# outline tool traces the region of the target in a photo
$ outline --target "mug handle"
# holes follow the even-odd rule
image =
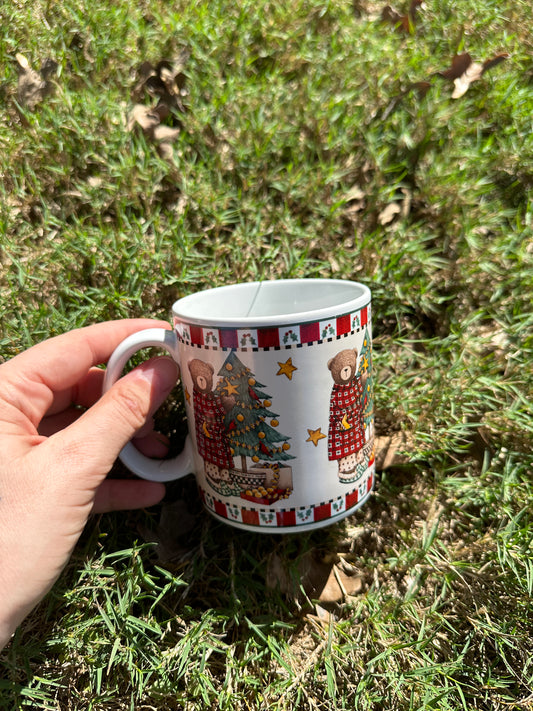
[[[183,477],[193,472],[193,455],[191,437],[187,435],[183,451],[172,459],[162,460],[152,459],[139,452],[131,442],[125,445],[119,455],[122,462],[134,473],[144,479],[159,482],[169,482]],[[177,337],[175,331],[161,328],[152,328],[143,330],[133,334],[122,341],[112,354],[108,362],[102,391],[106,393],[119,378],[127,362],[138,350],[148,347],[164,348],[178,363]]]

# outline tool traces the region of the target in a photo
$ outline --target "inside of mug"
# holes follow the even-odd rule
[[[284,320],[307,315],[350,310],[363,305],[369,301],[369,290],[364,286],[356,282],[331,279],[295,279],[272,281],[243,283],[216,288],[196,293],[183,298],[175,303],[173,309],[176,315],[195,321],[238,322],[254,321],[265,319]]]

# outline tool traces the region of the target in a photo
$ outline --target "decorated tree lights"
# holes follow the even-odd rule
[[[292,468],[279,464],[295,458],[290,453],[289,437],[279,432],[277,428],[279,424],[276,413],[270,411],[271,403],[270,396],[261,390],[264,386],[256,380],[251,370],[242,363],[233,351],[228,356],[218,374],[221,379],[217,386],[217,392],[226,402],[225,428],[233,456],[240,457],[240,468],[236,467],[231,473],[231,479],[241,487],[241,497],[255,502],[269,504],[282,498],[287,498],[292,490]]]

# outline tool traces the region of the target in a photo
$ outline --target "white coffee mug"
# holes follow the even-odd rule
[[[140,349],[152,346],[165,348],[179,365],[189,430],[183,452],[172,460],[155,460],[142,455],[130,442],[119,455],[126,466],[142,478],[166,482],[194,473],[204,505],[213,516],[235,527],[263,532],[300,532],[331,524],[356,511],[369,497],[374,481],[373,377],[371,327],[371,296],[368,287],[353,281],[321,279],[298,279],[234,284],[199,292],[176,301],[172,308],[174,330],[150,329],[133,334],[118,346],[108,363],[104,389],[108,390],[119,377],[129,358]]]

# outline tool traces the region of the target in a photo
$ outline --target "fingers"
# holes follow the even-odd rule
[[[73,387],[54,392],[52,402],[45,416],[49,416],[63,411],[72,405],[88,408],[98,400],[102,392],[105,375],[105,370],[97,367],[92,367]]]
[[[72,424],[74,422],[79,418],[83,411],[73,407],[69,407],[61,412],[45,417],[39,425],[38,430],[39,434],[45,437],[49,437]]]
[[[92,367],[84,377],[80,379],[74,387],[55,393],[52,404],[46,414],[47,417],[63,411],[72,405],[84,408],[89,408],[101,397],[105,376],[105,370],[97,367]],[[165,398],[163,397],[152,410],[150,414],[154,414]],[[171,359],[169,356],[157,356],[158,359],[163,358]]]
[[[147,422],[136,434],[133,440],[134,445],[146,456],[156,458],[162,458],[166,456],[169,446],[169,439],[164,435],[154,430],[154,423],[152,418],[149,418]],[[69,408],[60,413],[44,418],[39,427],[39,435],[46,437],[50,437],[74,423],[81,415],[83,411],[75,408]]]
[[[122,378],[90,408],[68,427],[50,438],[45,444],[53,450],[56,460],[61,462],[63,470],[67,472],[78,472],[78,477],[88,477],[95,490],[110,469],[123,446],[135,436],[150,415],[165,398],[174,386],[178,376],[177,366],[171,358],[161,357],[142,364]]]
[[[168,452],[169,446],[169,439],[164,435],[154,431],[152,431],[142,437],[137,436],[133,439],[133,443],[140,452],[146,456],[153,458],[164,458]]]
[[[61,408],[79,381],[84,379],[91,367],[106,362],[113,351],[126,337],[145,328],[158,327],[169,329],[170,325],[166,322],[147,319],[133,319],[107,322],[72,331],[40,343],[9,361],[2,366],[7,377],[15,381],[14,393],[17,401],[12,403],[29,418],[35,427],[43,416],[52,406]],[[62,393],[58,396],[59,406],[54,406],[54,393]]]
[[[159,503],[165,494],[165,486],[159,483],[140,480],[128,480],[108,479],[102,483],[96,492],[93,507],[93,513],[103,513],[111,511],[126,510],[149,507]]]

